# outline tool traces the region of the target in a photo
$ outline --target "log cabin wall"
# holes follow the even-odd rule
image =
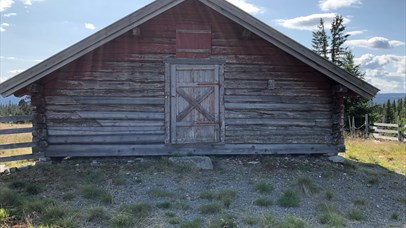
[[[132,155],[149,154],[148,150],[139,153],[137,145],[149,145],[153,148],[163,148],[165,141],[165,58],[176,56],[176,29],[179,24],[195,24],[211,26],[211,44],[210,57],[224,59],[224,97],[226,134],[225,143],[253,145],[264,144],[280,144],[287,145],[302,144],[330,146],[337,143],[333,137],[331,80],[247,30],[216,12],[196,1],[191,0],[182,3],[133,30],[93,51],[44,78],[40,82],[44,88],[48,137],[48,156]],[[320,150],[315,152],[332,152]],[[166,154],[158,151],[157,154]],[[309,151],[299,150],[305,153]]]

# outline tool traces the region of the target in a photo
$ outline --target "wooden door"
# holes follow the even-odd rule
[[[219,65],[200,65],[172,64],[170,68],[170,135],[171,143],[179,144],[200,143],[217,143],[222,141],[221,136],[221,129],[222,125],[220,115],[220,83],[220,69]]]

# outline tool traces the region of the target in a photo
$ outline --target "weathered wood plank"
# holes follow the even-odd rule
[[[269,96],[273,95],[284,96],[307,96],[322,97],[326,97],[331,95],[331,91],[327,90],[313,89],[307,89],[309,90],[303,89],[298,90],[296,89],[278,89],[270,90],[266,88],[267,89],[225,89],[225,95],[237,95],[258,96]]]
[[[256,135],[286,135],[288,136],[297,135],[299,136],[304,134],[307,135],[311,134],[314,135],[324,135],[331,134],[332,132],[331,128],[325,127],[303,127],[285,126],[259,125],[261,126],[255,125],[245,125],[241,126],[237,125],[226,126],[226,131],[228,136],[233,136]]]
[[[15,122],[19,122],[30,121],[32,120],[32,116],[0,116],[0,123]]]
[[[77,111],[91,111],[98,112],[96,111],[105,112],[111,111],[114,112],[130,112],[135,110],[138,112],[160,112],[158,113],[164,112],[164,107],[161,105],[96,105],[92,104],[94,105],[47,105],[46,110],[47,108],[47,114],[56,116],[58,116],[58,112],[61,114],[68,114]]]
[[[380,123],[375,123],[372,125],[376,126],[385,127],[398,127],[398,124],[394,124]]]
[[[399,134],[398,133],[398,131],[396,130],[386,130],[382,129],[374,128],[374,132],[383,133]]]
[[[373,134],[374,138],[378,139],[389,140],[394,141],[398,141],[398,137],[395,137],[383,136],[377,133],[375,133]]]
[[[331,113],[327,111],[323,112],[316,112],[298,111],[294,111],[290,112],[286,111],[261,110],[260,110],[226,110],[226,119],[239,119],[258,118],[262,118],[283,119],[287,119],[291,118],[296,119],[331,119]]]
[[[92,104],[101,105],[164,105],[164,98],[148,97],[104,97],[106,96],[100,97],[77,97],[55,96],[48,96],[45,98],[48,105],[71,104],[94,105]]]
[[[101,144],[115,144],[119,143],[121,144],[142,143],[149,143],[153,144],[158,143],[164,143],[164,135],[126,135],[102,135],[72,136],[54,136],[50,135],[48,138],[48,142],[51,144],[96,144],[94,143]]]
[[[226,120],[226,126],[231,125],[242,125],[240,126],[249,125],[261,125],[282,126],[294,126],[307,127],[307,126],[314,127],[312,126],[319,127],[331,127],[332,123],[332,121],[328,119],[327,120],[323,119],[318,120],[318,119],[314,120],[308,119],[309,120],[297,119],[261,119],[252,118],[250,119],[232,119]]]
[[[143,90],[145,89],[128,89],[124,90],[108,89],[102,89],[96,88],[91,90],[87,90],[75,88],[71,88],[67,89],[63,88],[64,89],[53,90],[49,90],[45,91],[45,95],[50,96],[90,96],[88,97],[94,96],[99,97],[104,96],[108,94],[114,97],[120,97],[118,96],[125,97],[146,97],[144,96],[151,97],[163,97],[164,95],[164,91],[157,89]]]
[[[277,103],[310,104],[330,104],[333,100],[329,97],[323,97],[301,96],[302,97],[294,96],[225,96],[225,102],[228,103]]]
[[[15,149],[20,148],[24,148],[31,147],[35,146],[35,144],[31,142],[26,142],[28,143],[20,143],[10,144],[6,144],[0,145],[0,150]]]
[[[108,127],[116,127],[135,126],[158,126],[163,127],[164,125],[164,120],[162,119],[161,121],[155,120],[130,120],[132,121],[126,120],[97,120],[97,121],[101,126]]]
[[[55,157],[71,157],[104,156],[156,156],[176,154],[195,155],[235,155],[270,154],[321,154],[342,152],[340,150],[340,146],[325,144],[230,144],[218,145],[214,144],[202,145],[198,147],[194,145],[89,145],[74,144],[70,145],[50,145],[46,152],[46,156]]]
[[[44,156],[44,153],[35,153],[33,154],[20,155],[5,157],[0,157],[0,162],[6,162],[19,161],[24,160],[37,159]]]
[[[284,136],[276,135],[265,135],[267,136],[261,135],[247,135],[243,137],[239,136],[226,136],[226,142],[229,143],[252,143],[256,144],[257,143],[262,144],[260,143],[271,144],[280,144],[284,143],[295,144],[307,144],[305,143],[314,144],[327,144],[331,142],[331,135],[327,135],[323,137],[318,135],[312,135],[291,136],[291,137],[283,135]]]
[[[4,129],[0,130],[0,135],[11,134],[27,133],[31,133],[33,130],[33,128],[17,128],[15,129]]]
[[[265,109],[263,110],[285,111],[330,111],[331,109],[330,105],[322,104],[283,104],[261,103],[226,103],[225,106],[226,109],[251,110],[258,110]]]

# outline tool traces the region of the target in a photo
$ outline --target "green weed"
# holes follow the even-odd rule
[[[147,193],[150,197],[170,197],[174,196],[174,194],[168,191],[161,189],[156,188],[152,188],[148,190]]]
[[[203,227],[201,219],[194,219],[194,220],[184,223],[180,225],[180,228],[201,228]]]
[[[120,212],[128,213],[137,218],[144,218],[148,216],[152,209],[152,206],[146,203],[142,202],[140,203],[127,205],[123,205],[120,209]]]
[[[111,226],[115,228],[123,228],[132,227],[133,223],[133,217],[129,214],[121,212],[117,214],[111,217],[111,218],[109,221]]]
[[[306,194],[311,193],[311,194],[319,192],[320,188],[320,187],[315,184],[314,183],[310,178],[306,176],[302,176],[297,179],[297,183]]]
[[[263,207],[268,207],[273,205],[273,201],[269,198],[262,197],[257,199],[254,202],[255,205]]]
[[[298,194],[293,190],[285,190],[281,196],[278,201],[278,205],[282,207],[298,207],[300,204],[300,199]]]
[[[363,213],[359,210],[355,209],[348,211],[347,217],[352,220],[361,221],[366,219],[366,218]]]
[[[258,222],[258,218],[255,217],[250,215],[248,215],[242,218],[242,222],[247,225],[251,225],[252,226],[257,224]]]
[[[220,204],[216,203],[210,203],[208,204],[204,204],[200,206],[200,212],[203,214],[215,214],[221,212],[221,210],[222,206]]]
[[[236,219],[233,216],[227,215],[223,216],[222,216],[211,221],[210,222],[208,228],[236,228],[238,227]]]
[[[109,219],[109,216],[107,212],[104,208],[100,207],[96,207],[94,208],[90,208],[87,213],[88,213],[87,218],[88,221],[98,221],[102,220]]]
[[[106,190],[95,185],[88,185],[83,187],[82,188],[82,196],[87,199],[90,199],[99,201],[106,204],[110,204],[113,202],[113,198],[111,194]]]
[[[266,182],[262,181],[258,183],[255,186],[255,190],[260,193],[271,193],[273,191],[273,187],[269,184]]]

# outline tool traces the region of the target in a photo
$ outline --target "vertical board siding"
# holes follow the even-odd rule
[[[225,144],[333,144],[332,135],[332,110],[331,81],[313,69],[255,35],[248,32],[242,27],[196,1],[186,1],[139,26],[139,36],[129,32],[97,49],[55,72],[42,80],[46,102],[46,115],[50,145],[73,144],[77,145],[96,144],[116,145],[149,144],[163,144],[168,140],[164,117],[165,109],[165,58],[176,56],[176,30],[179,25],[206,25],[211,28],[211,57],[225,59],[223,84],[225,113]]]

